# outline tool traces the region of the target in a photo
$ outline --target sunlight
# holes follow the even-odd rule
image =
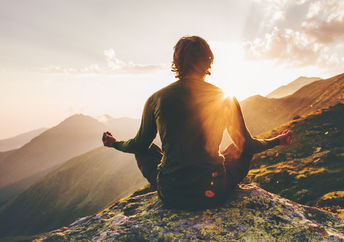
[[[222,88],[226,96],[234,96],[241,100],[251,95],[252,89],[247,88],[246,82],[248,81],[247,74],[247,63],[245,63],[243,50],[241,45],[235,43],[215,42],[211,42],[211,47],[215,56],[213,65],[211,71],[212,75],[209,77],[209,81]]]
[[[259,94],[264,96],[280,86],[290,82],[299,77],[301,72],[306,76],[311,76],[326,77],[319,68],[313,67],[309,67],[289,68],[279,64],[272,60],[246,60],[244,50],[242,43],[228,42],[216,42],[210,41],[210,46],[214,54],[214,62],[210,71],[211,75],[206,80],[222,88],[224,92],[227,96],[235,96],[240,101],[252,96]]]

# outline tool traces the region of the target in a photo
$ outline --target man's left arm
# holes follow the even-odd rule
[[[287,130],[280,135],[270,139],[257,139],[252,137],[245,124],[240,105],[236,98],[233,98],[230,103],[231,107],[230,109],[231,111],[232,119],[231,117],[230,127],[232,135],[231,136],[233,140],[241,151],[245,150],[253,154],[261,152],[274,147],[278,145],[289,145],[291,142],[291,131]]]

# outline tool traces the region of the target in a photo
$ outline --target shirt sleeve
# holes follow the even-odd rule
[[[239,103],[235,97],[226,100],[227,110],[229,111],[226,115],[228,118],[227,122],[228,124],[227,128],[228,132],[232,139],[234,143],[238,148],[241,151],[245,150],[255,154],[274,147],[280,144],[280,140],[278,138],[266,139],[257,139],[252,137],[247,128],[245,124],[241,109]]]
[[[143,152],[149,149],[153,141],[156,136],[157,130],[155,118],[154,113],[154,105],[152,95],[146,102],[144,108],[141,121],[140,127],[135,137],[126,141],[116,141],[113,146],[116,149],[128,153],[134,153]]]

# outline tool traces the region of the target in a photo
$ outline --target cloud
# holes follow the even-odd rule
[[[306,20],[302,24],[302,30],[308,35],[315,38],[319,42],[327,44],[342,40],[344,39],[344,1],[322,0],[322,1],[311,2],[308,12],[306,16]]]
[[[329,47],[325,44],[319,43],[309,38],[305,33],[292,30],[292,29],[279,30],[276,26],[271,33],[267,33],[263,39],[256,39],[252,41],[245,42],[244,46],[246,57],[250,59],[275,59],[284,64],[291,66],[305,66],[314,64],[319,66],[326,67],[343,64],[343,59],[336,53],[331,52]]]
[[[344,1],[325,0],[317,1],[309,1],[305,0],[301,1],[282,0],[274,2],[273,7],[269,7],[270,11],[270,17],[266,17],[268,26],[272,24],[272,28],[263,37],[244,42],[245,56],[249,59],[272,59],[278,61],[278,63],[290,66],[295,66],[299,67],[313,65],[324,68],[333,69],[339,69],[344,63],[344,48],[342,41],[344,38]],[[293,16],[290,10],[304,4],[305,11]],[[289,17],[296,18],[300,18],[300,24],[293,26],[287,22]],[[270,0],[263,0],[265,3]]]
[[[106,65],[102,65],[94,64],[81,68],[70,68],[58,66],[51,66],[43,68],[39,68],[38,71],[46,73],[52,73],[56,74],[60,73],[65,74],[104,74],[108,75],[125,74],[143,74],[166,69],[168,65],[158,64],[136,64],[132,62],[127,62],[120,59],[116,56],[114,49],[110,48],[112,49],[105,50],[104,53]]]

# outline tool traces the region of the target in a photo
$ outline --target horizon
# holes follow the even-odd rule
[[[73,116],[80,115],[87,116],[92,118],[102,123],[106,123],[108,120],[113,119],[117,119],[115,120],[121,119],[125,119],[140,120],[140,117],[133,117],[123,116],[115,117],[109,114],[104,114],[96,116],[94,116],[84,113],[80,112],[76,112],[65,117],[60,120],[57,120],[57,123],[53,124],[52,126],[46,127],[39,127],[25,131],[4,138],[0,138],[0,140],[4,140],[14,138],[23,134],[27,133],[41,129],[50,129],[56,126],[65,121],[69,118]],[[240,102],[245,100],[249,98],[254,96],[258,95],[262,96],[259,94],[255,94],[257,95],[253,95],[241,100],[239,100]],[[304,78],[302,77],[309,78],[313,78],[315,77],[311,77],[299,76],[299,77],[292,81],[292,82],[299,78]],[[288,85],[289,83],[284,84],[286,85],[279,86],[282,87]],[[327,78],[323,78],[321,79],[325,79]]]
[[[344,63],[344,46],[340,43],[344,36],[344,3],[339,1],[282,0],[278,1],[256,0],[242,2],[232,1],[220,1],[215,4],[204,1],[196,1],[165,3],[154,1],[139,2],[129,1],[61,1],[50,3],[40,0],[25,2],[10,0],[3,0],[0,11],[1,25],[0,50],[2,54],[0,61],[1,104],[0,139],[10,138],[22,133],[43,127],[53,127],[73,114],[80,113],[94,117],[107,114],[115,118],[140,118],[145,100],[154,92],[175,81],[169,67],[172,59],[173,47],[179,38],[186,35],[198,35],[206,39],[214,53],[215,59],[211,70],[212,74],[206,80],[222,88],[225,92],[242,100],[254,95],[264,96],[280,86],[285,85],[301,76],[326,78],[342,73],[341,67]],[[67,26],[62,20],[68,22]]]

